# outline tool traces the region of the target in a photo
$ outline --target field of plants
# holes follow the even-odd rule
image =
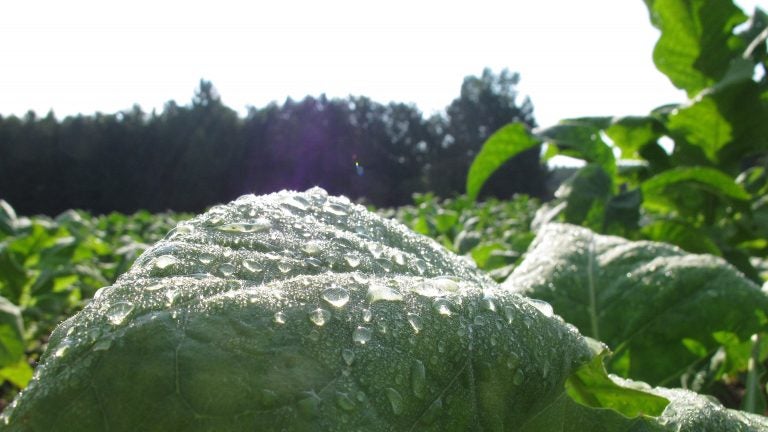
[[[767,431],[768,301],[768,16],[758,9],[750,18],[728,1],[708,2],[646,1],[661,36],[653,56],[658,68],[691,98],[684,104],[662,106],[645,116],[566,119],[551,128],[530,130],[522,124],[505,125],[485,143],[469,171],[466,196],[443,200],[429,194],[415,196],[413,206],[369,211],[319,188],[260,197],[245,196],[196,216],[177,214],[93,215],[71,210],[55,218],[17,216],[9,203],[0,200],[0,374],[5,423],[13,430],[45,430],[77,420],[84,430],[159,428],[169,430],[314,430],[731,431]],[[521,196],[508,200],[474,201],[486,181],[508,158],[541,144],[548,156],[567,155],[585,162],[548,203]],[[6,406],[25,387],[17,405]],[[152,389],[133,384],[152,381]]]

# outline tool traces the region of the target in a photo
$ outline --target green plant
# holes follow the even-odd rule
[[[653,54],[656,65],[679,88],[685,90],[691,99],[685,104],[661,106],[646,116],[565,119],[555,126],[530,132],[521,124],[508,125],[491,136],[473,163],[467,181],[467,193],[474,198],[488,177],[509,158],[544,142],[547,156],[563,155],[582,159],[586,164],[557,191],[555,200],[542,209],[539,222],[555,220],[584,225],[600,232],[673,243],[691,252],[722,256],[756,282],[761,280],[758,268],[768,252],[768,208],[766,204],[768,157],[768,88],[766,42],[768,35],[768,16],[758,8],[749,20],[730,0],[647,0],[652,22],[662,32]]]
[[[685,431],[761,430],[768,426],[765,418],[731,411],[691,392],[658,388],[608,377],[603,367],[604,349],[555,316],[547,303],[527,299],[497,285],[490,278],[434,242],[315,187],[304,193],[283,192],[262,197],[246,196],[176,226],[165,239],[147,250],[115,284],[101,289],[83,310],[57,327],[31,384],[2,415],[5,431],[55,430],[427,430],[614,431],[618,430]],[[756,290],[761,303],[766,295]]]
[[[0,306],[0,385],[0,408],[12,398],[16,389],[24,388],[32,375],[32,367],[44,349],[48,336],[55,325],[79,310],[93,295],[97,289],[114,281],[118,275],[126,271],[143,250],[148,247],[146,243],[160,240],[181,215],[139,213],[129,216],[117,214],[94,217],[85,212],[67,211],[53,219],[41,216],[19,217],[7,202],[0,200]]]

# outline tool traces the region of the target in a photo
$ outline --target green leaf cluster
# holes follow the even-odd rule
[[[488,140],[472,165],[467,182],[468,195],[475,197],[490,174],[508,159],[523,150],[542,143],[547,145],[546,156],[564,155],[582,160],[586,164],[560,187],[554,200],[541,211],[538,226],[551,220],[579,224],[600,232],[673,243],[691,252],[716,254],[723,257],[755,281],[760,281],[760,265],[754,259],[763,260],[768,252],[765,191],[765,180],[768,167],[768,79],[766,75],[766,42],[768,16],[758,8],[749,18],[729,0],[647,0],[652,23],[662,32],[653,54],[656,66],[677,87],[687,92],[691,100],[682,104],[661,106],[645,116],[576,118],[564,120],[552,127],[531,131],[519,124],[505,126]]]
[[[45,346],[45,340],[55,325],[76,312],[99,288],[112,282],[123,273],[147,246],[144,241],[158,241],[182,215],[152,215],[146,212],[128,216],[114,214],[95,218],[84,212],[68,211],[53,219],[46,217],[19,217],[6,201],[0,199],[0,383],[8,382],[1,399],[11,399],[14,389],[24,388],[32,375],[32,365],[38,360]]]

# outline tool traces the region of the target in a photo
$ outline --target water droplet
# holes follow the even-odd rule
[[[433,303],[433,307],[438,314],[442,316],[451,316],[452,312],[450,307],[451,305],[450,301],[444,298],[437,298]]]
[[[93,351],[104,351],[109,349],[112,343],[112,339],[110,338],[105,338],[97,341],[93,346]]]
[[[318,331],[313,329],[309,332],[308,337],[311,341],[316,342],[318,342],[320,338],[320,335]]]
[[[415,286],[414,291],[418,294],[422,296],[429,297],[436,297],[441,296],[445,294],[440,288],[439,284],[434,284],[431,280],[427,280],[419,283]]]
[[[383,246],[377,243],[369,243],[368,242],[367,247],[368,250],[375,259],[379,259],[382,255],[384,251],[384,250]]]
[[[405,259],[403,254],[397,251],[395,251],[392,256],[392,259],[394,263],[400,266],[404,266],[405,264]]]
[[[520,362],[520,359],[518,355],[514,353],[510,353],[506,361],[506,366],[510,369],[512,369],[517,368]]]
[[[372,335],[372,331],[369,327],[358,326],[353,333],[353,342],[363,345],[370,341]]]
[[[361,391],[358,391],[356,395],[357,400],[361,402],[364,402],[366,399],[365,393]]]
[[[437,349],[439,353],[444,353],[446,348],[445,343],[445,342],[441,340],[437,342]]]
[[[199,255],[198,259],[201,263],[206,265],[211,263],[214,259],[215,257],[214,255],[206,252],[203,252],[203,253]]]
[[[515,309],[511,306],[505,306],[504,309],[504,314],[508,324],[510,324],[513,322],[515,313]]]
[[[318,308],[309,313],[309,318],[314,324],[318,326],[322,326],[326,324],[331,318],[331,312],[322,308]]]
[[[179,260],[175,257],[171,255],[161,255],[155,259],[154,263],[154,267],[161,270],[168,268],[179,263]]]
[[[477,315],[474,319],[474,325],[478,326],[482,326],[486,324],[486,319],[485,317],[481,315]]]
[[[347,411],[351,411],[355,409],[355,405],[353,400],[345,393],[340,392],[336,392],[336,402],[337,406],[343,410]]]
[[[287,319],[286,315],[282,312],[279,311],[274,314],[273,321],[277,324],[281,324],[279,325],[285,324]]]
[[[355,255],[351,254],[346,254],[345,256],[344,254],[344,259],[348,265],[352,268],[356,268],[360,265],[361,261],[359,257]]]
[[[355,355],[353,350],[346,348],[342,350],[342,357],[347,366],[351,366],[354,360]]]
[[[336,286],[331,286],[323,291],[321,295],[323,299],[330,304],[335,307],[340,308],[346,305],[350,298],[349,293],[346,289]]]
[[[522,370],[518,368],[513,377],[513,384],[516,385],[521,385],[523,382],[524,378],[524,374]]]
[[[422,399],[426,396],[426,373],[424,364],[419,360],[415,360],[412,365],[411,370],[411,378],[412,390],[414,394],[417,398]]]
[[[327,191],[322,188],[316,186],[307,190],[306,193],[314,205],[319,206],[323,205],[326,201],[328,197]]]
[[[329,203],[324,206],[326,212],[335,216],[344,216],[348,215],[349,211],[348,206],[336,203]]]
[[[119,325],[123,323],[128,316],[134,309],[134,305],[129,302],[118,302],[111,306],[106,312],[107,318],[110,323],[114,325]]]
[[[443,405],[442,398],[438,398],[432,403],[426,411],[421,417],[419,421],[421,423],[428,426],[434,424],[437,420],[442,410]]]
[[[370,303],[378,301],[399,301],[403,300],[403,296],[399,292],[392,288],[379,284],[371,284],[368,289],[367,296]]]
[[[378,331],[383,334],[386,334],[388,330],[388,327],[385,321],[379,321],[376,326]]]
[[[242,223],[242,222],[226,224],[216,227],[217,230],[225,232],[244,233],[255,233],[265,231],[271,228],[272,226],[270,221],[264,218],[258,218],[249,223]]]
[[[277,264],[278,269],[281,273],[286,274],[293,270],[293,266],[292,264],[287,262],[282,261]]]
[[[310,241],[302,246],[302,250],[308,255],[310,256],[314,256],[320,253],[321,251],[321,243],[314,241]]]
[[[362,318],[364,322],[370,322],[372,318],[372,314],[371,310],[367,308],[363,308],[362,311]]]
[[[235,266],[229,263],[225,263],[220,266],[219,267],[219,271],[223,277],[230,277],[234,274],[236,270]]]
[[[534,299],[529,299],[527,300],[543,314],[547,317],[552,317],[554,313],[552,306],[547,302],[542,300]]]
[[[497,308],[496,309],[495,298],[493,295],[486,294],[481,300],[481,309],[493,312],[496,312]]]
[[[417,271],[420,275],[425,273],[424,272],[427,270],[427,266],[426,262],[421,259],[417,259],[414,261],[414,265]]]
[[[112,286],[106,286],[108,287],[103,287],[99,289],[95,292],[93,296],[93,300],[97,300],[103,296],[111,287]]]
[[[315,418],[319,413],[320,398],[313,392],[307,392],[308,397],[300,400],[297,403],[299,413],[302,417],[310,419]]]
[[[281,204],[283,207],[289,210],[295,210],[306,211],[310,204],[305,198],[299,195],[295,195],[284,198]]]
[[[403,399],[399,392],[393,388],[390,387],[385,389],[386,396],[390,403],[394,415],[398,415],[402,414],[403,410]]]
[[[64,357],[69,350],[70,346],[70,343],[66,340],[64,340],[57,348],[54,352],[54,357],[60,358]]]
[[[262,271],[262,267],[260,263],[258,261],[246,259],[247,260],[243,260],[243,264],[244,268],[250,272],[255,273]]]
[[[354,273],[352,276],[352,279],[356,282],[362,284],[366,284],[368,281],[368,279],[364,276],[358,273]]]
[[[175,289],[168,289],[170,290],[166,291],[165,296],[167,300],[167,305],[169,306],[173,305],[175,301],[178,296],[178,291]]]
[[[407,319],[413,329],[415,333],[419,333],[419,332],[423,327],[423,325],[422,320],[420,316],[414,313],[408,313],[407,315]]]
[[[165,238],[167,240],[172,240],[177,238],[181,236],[190,234],[194,232],[194,228],[192,225],[184,224],[179,224],[168,233]]]

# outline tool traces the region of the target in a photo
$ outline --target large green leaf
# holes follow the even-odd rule
[[[338,430],[426,431],[515,430],[565,394],[564,383],[573,368],[589,359],[591,352],[579,334],[519,295],[504,290],[464,260],[398,224],[385,220],[342,198],[329,197],[319,188],[303,193],[282,193],[261,197],[247,196],[182,224],[139,258],[133,267],[112,286],[100,290],[88,307],[55,329],[36,377],[5,415],[8,431],[258,430]]]
[[[726,73],[730,60],[740,57],[745,47],[745,42],[733,34],[733,28],[746,21],[746,16],[729,0],[645,0],[650,12],[652,23],[662,32],[654,51],[654,60],[657,67],[661,72],[665,73],[675,86],[686,91],[691,98],[700,91],[720,80]]]
[[[702,192],[724,199],[746,201],[750,199],[750,195],[729,176],[714,168],[702,167],[679,167],[661,173],[643,182],[641,186],[644,199],[644,206],[650,209],[665,212],[669,212],[673,210],[687,210],[694,213],[703,213],[705,209],[701,201]]]
[[[656,384],[677,383],[681,374],[704,361],[721,345],[712,334],[723,331],[733,332],[743,340],[765,327],[758,314],[768,309],[768,295],[722,259],[707,255],[690,255],[673,246],[647,241],[633,242],[617,237],[597,235],[587,229],[563,224],[550,224],[540,230],[525,259],[502,286],[551,303],[555,311],[583,332],[608,344],[617,353],[612,361],[612,371]]]
[[[477,197],[483,185],[490,176],[508,160],[521,152],[540,144],[539,140],[529,133],[525,125],[521,123],[512,123],[501,128],[489,137],[474,160],[467,176],[467,194],[473,199]]]

